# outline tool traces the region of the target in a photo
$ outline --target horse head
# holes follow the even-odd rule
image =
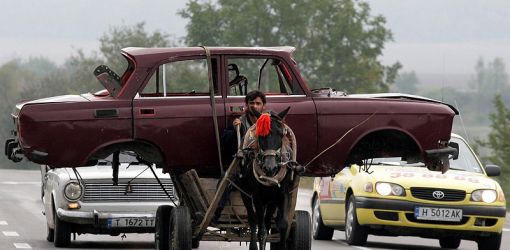
[[[285,127],[283,120],[291,107],[289,107],[277,114],[273,112],[269,113],[262,113],[255,112],[258,119],[256,125],[256,132],[259,150],[257,154],[257,162],[264,172],[267,177],[274,177],[281,167],[282,157],[282,151],[283,139],[285,135]]]

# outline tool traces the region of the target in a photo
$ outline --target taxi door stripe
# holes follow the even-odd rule
[[[345,200],[341,199],[343,200],[337,199],[323,199],[319,202],[322,204],[345,204]]]

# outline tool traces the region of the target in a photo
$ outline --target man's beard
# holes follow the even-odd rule
[[[256,116],[256,113],[254,111],[256,110],[253,108],[248,108],[247,111],[248,114],[252,116]]]

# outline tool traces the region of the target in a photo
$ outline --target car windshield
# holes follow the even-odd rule
[[[462,140],[452,136],[451,141],[459,144],[459,156],[457,160],[450,159],[450,170],[457,170],[478,173],[483,173],[482,168],[473,152],[466,143]],[[400,157],[389,157],[387,158],[377,158],[366,160],[365,164],[370,165],[390,165],[406,167],[425,167],[425,164],[421,162],[415,163],[409,163]]]

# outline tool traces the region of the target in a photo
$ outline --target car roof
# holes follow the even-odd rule
[[[166,60],[172,57],[185,56],[205,56],[205,51],[203,47],[179,47],[157,48],[128,47],[121,50],[122,53],[133,59],[137,62],[138,66],[151,66],[155,62]],[[271,55],[283,57],[290,56],[295,50],[295,48],[290,46],[281,46],[279,47],[207,47],[212,55]]]
[[[277,46],[275,47],[207,47],[211,52],[213,54],[236,54],[240,53],[255,54],[263,52],[270,53],[275,53],[282,52],[291,53],[295,51],[295,47],[289,46]],[[166,53],[189,52],[204,52],[204,47],[178,47],[156,48],[130,47],[128,47],[121,50],[131,55],[136,56],[152,54]]]

